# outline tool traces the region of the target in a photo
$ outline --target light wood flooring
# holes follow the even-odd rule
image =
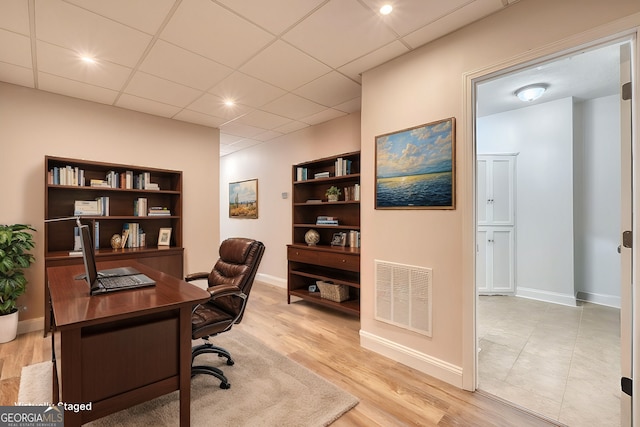
[[[255,336],[269,346],[303,365],[358,398],[359,404],[331,425],[336,427],[357,426],[519,426],[545,426],[556,425],[483,394],[464,391],[401,364],[360,347],[359,342],[359,319],[300,301],[286,305],[286,290],[256,281],[242,324],[234,326]],[[22,335],[10,343],[0,344],[0,405],[12,405],[17,399],[21,367],[51,359],[50,338],[43,338],[41,331]]]

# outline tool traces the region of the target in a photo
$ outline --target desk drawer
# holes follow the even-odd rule
[[[342,253],[293,247],[288,247],[288,260],[338,269],[359,272],[360,270],[360,259],[359,254]]]

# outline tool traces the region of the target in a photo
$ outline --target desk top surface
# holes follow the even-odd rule
[[[126,290],[91,296],[87,282],[83,279],[77,281],[75,277],[84,273],[83,264],[60,267],[51,267],[47,269],[48,284],[56,327],[60,329],[98,324],[181,307],[186,305],[190,307],[207,300],[210,296],[208,292],[196,286],[131,260],[102,262],[96,265],[99,270],[128,266],[132,266],[156,281],[156,286],[132,290]]]

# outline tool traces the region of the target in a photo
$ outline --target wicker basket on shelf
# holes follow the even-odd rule
[[[349,287],[345,285],[337,285],[330,282],[319,281],[315,282],[320,290],[320,294],[321,298],[327,299],[336,302],[342,302],[349,299]]]

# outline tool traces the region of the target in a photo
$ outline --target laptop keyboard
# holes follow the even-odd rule
[[[119,289],[134,288],[142,286],[148,286],[148,283],[143,283],[142,280],[135,276],[124,276],[120,277],[103,277],[98,280],[106,289]]]

